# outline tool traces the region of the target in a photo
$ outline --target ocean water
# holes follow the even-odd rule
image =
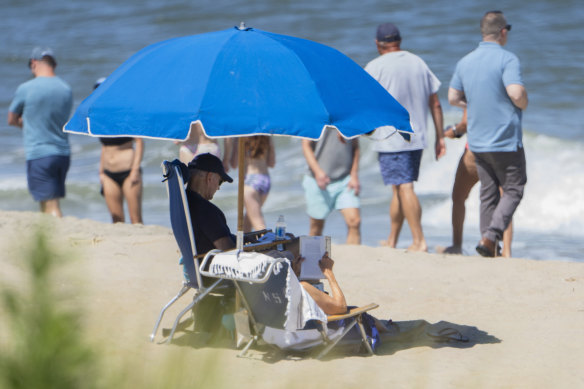
[[[475,2],[415,0],[411,2],[364,0],[358,2],[339,0],[217,1],[209,2],[130,0],[122,2],[109,0],[86,0],[82,2],[27,0],[4,0],[0,3],[2,44],[0,54],[0,194],[0,210],[38,210],[26,189],[25,164],[21,135],[18,129],[6,126],[6,113],[16,87],[30,77],[27,62],[30,51],[37,45],[53,47],[59,64],[57,73],[73,87],[76,106],[90,93],[95,80],[110,73],[133,53],[150,44],[169,38],[226,29],[245,21],[248,26],[317,41],[342,51],[362,66],[377,55],[374,43],[374,32],[379,23],[390,21],[398,25],[403,37],[402,48],[420,55],[443,83],[439,93],[447,124],[458,122],[462,112],[446,103],[448,84],[457,60],[476,47],[480,40],[479,21],[484,11],[501,8],[513,26],[507,47],[519,56],[531,104],[524,113],[524,138],[528,170],[528,182],[523,200],[514,217],[513,256],[537,259],[584,261],[584,67],[583,32],[584,9],[579,1],[561,0]],[[463,140],[447,140],[447,157],[435,162],[431,148],[424,153],[420,177],[415,187],[423,207],[423,229],[431,251],[438,245],[448,245],[451,239],[450,194],[457,164],[464,147]],[[280,213],[285,215],[289,231],[302,235],[309,231],[300,179],[306,168],[298,140],[279,137],[276,141],[277,165],[272,171],[273,189],[264,207],[267,225],[273,227]],[[100,147],[98,140],[88,137],[71,135],[72,164],[67,183],[67,197],[62,203],[64,214],[108,222],[109,214],[99,193],[98,170]],[[388,212],[390,189],[382,185],[375,154],[368,139],[363,139],[361,164],[363,244],[375,245],[389,233]],[[177,156],[177,147],[170,142],[147,140],[144,164],[144,223],[169,226],[165,189],[161,181],[160,162]],[[468,198],[464,250],[471,255],[478,240],[478,184]],[[236,184],[223,186],[214,201],[225,211],[232,230],[236,225]],[[326,222],[325,232],[337,243],[344,242],[345,228],[341,215],[333,213]],[[407,225],[403,229],[398,247],[405,248],[412,242]]]

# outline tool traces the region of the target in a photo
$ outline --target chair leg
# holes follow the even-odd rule
[[[362,322],[362,317],[360,314],[357,318],[357,323],[364,343],[368,352],[370,356],[374,355],[374,353],[371,346],[367,340],[367,336]]]
[[[329,344],[320,352],[316,358],[319,359],[323,358],[347,333],[357,324],[357,320],[352,320],[352,322],[344,328],[341,335],[337,337],[334,341]]]
[[[150,341],[153,342],[155,338],[157,330],[164,314],[167,309],[173,304],[189,290],[192,288],[185,283],[180,290],[177,295],[173,298],[163,307],[155,324],[153,331],[150,336]]]
[[[214,289],[217,285],[223,281],[223,279],[219,279],[214,282],[211,286],[200,293],[196,295],[192,302],[184,309],[179,314],[175,320],[170,334],[167,340],[167,344],[171,342],[177,327],[180,321],[184,315],[188,312],[201,300]]]
[[[248,351],[251,346],[257,341],[258,337],[257,335],[254,335],[242,350],[237,356],[238,357],[244,357]]]

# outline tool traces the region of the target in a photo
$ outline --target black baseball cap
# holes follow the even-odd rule
[[[377,31],[376,37],[377,41],[382,42],[388,42],[401,41],[400,31],[394,24],[390,23],[385,23],[378,26]]]
[[[194,157],[192,161],[188,165],[188,169],[195,169],[203,171],[212,172],[219,174],[222,180],[231,183],[233,182],[233,179],[225,172],[222,161],[217,157],[209,153],[203,153],[205,154],[200,154]]]

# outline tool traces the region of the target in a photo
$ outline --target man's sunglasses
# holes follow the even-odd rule
[[[498,14],[502,14],[503,12],[499,10],[492,10],[494,11],[490,11],[487,13]],[[508,31],[512,30],[511,29],[511,25],[509,24],[508,24],[503,28],[506,29]]]

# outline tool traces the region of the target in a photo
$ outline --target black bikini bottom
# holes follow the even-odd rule
[[[118,184],[118,186],[122,187],[124,182],[131,172],[130,170],[118,172],[113,172],[106,170],[104,170],[104,174],[110,178]]]
[[[112,172],[108,170],[104,170],[104,174],[110,178],[121,188],[122,188],[124,182],[127,178],[131,172],[130,170],[118,172]],[[103,187],[102,185],[100,192],[102,196],[104,195],[103,191]],[[140,173],[142,171],[141,167],[140,169]]]

